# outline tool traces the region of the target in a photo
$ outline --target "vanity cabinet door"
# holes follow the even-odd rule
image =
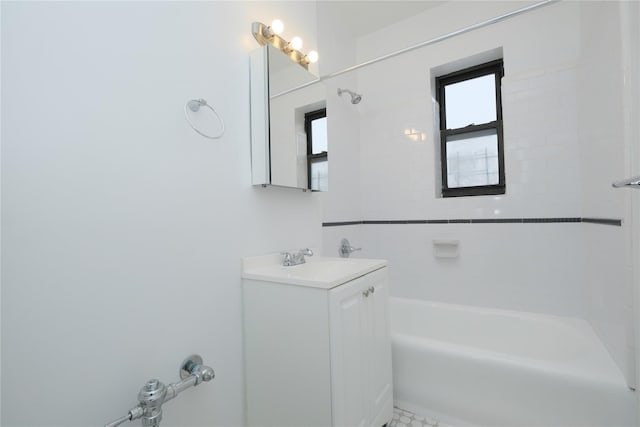
[[[392,419],[391,366],[388,307],[387,268],[382,268],[331,290],[329,295],[331,348],[332,416],[334,427],[352,426],[381,426]]]
[[[367,390],[372,405],[371,410],[371,420],[370,425],[381,426],[390,421],[393,413],[392,376],[389,306],[388,302],[389,294],[388,282],[385,267],[384,274],[379,275],[373,274],[370,279],[370,286],[374,287],[374,291],[367,299],[367,308],[369,315],[369,335],[367,357],[370,367]]]

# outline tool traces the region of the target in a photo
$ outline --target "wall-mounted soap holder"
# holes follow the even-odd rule
[[[439,258],[459,258],[459,247],[460,241],[456,239],[434,239],[432,243],[433,243],[433,249],[434,257]]]

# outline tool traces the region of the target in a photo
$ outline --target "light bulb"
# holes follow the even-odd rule
[[[314,50],[311,50],[307,55],[307,59],[308,59],[310,63],[315,63],[318,61],[319,57],[318,53]]]
[[[284,29],[284,25],[282,21],[278,19],[276,19],[272,21],[271,26],[271,30],[272,30],[274,34],[280,35],[283,31]]]
[[[291,41],[291,47],[296,50],[300,50],[302,48],[303,44],[303,42],[301,38],[297,36],[295,36]]]

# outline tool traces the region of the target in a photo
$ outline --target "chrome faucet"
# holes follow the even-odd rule
[[[349,258],[350,254],[355,251],[359,251],[363,248],[356,248],[350,245],[350,243],[348,239],[344,238],[341,240],[341,244],[339,248],[339,253],[340,257],[345,258]]]
[[[282,266],[293,266],[302,264],[306,262],[305,256],[313,256],[313,252],[310,248],[300,249],[297,253],[282,252],[283,257],[283,261]]]

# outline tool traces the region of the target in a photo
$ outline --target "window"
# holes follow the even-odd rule
[[[327,142],[327,128],[326,109],[322,109],[305,114],[305,130],[307,141],[307,162],[308,188],[314,191],[328,191],[328,165]]]
[[[501,79],[504,74],[502,60],[497,60],[436,78],[436,96],[440,109],[441,162],[442,174],[442,197],[505,194],[504,154],[501,99]]]

